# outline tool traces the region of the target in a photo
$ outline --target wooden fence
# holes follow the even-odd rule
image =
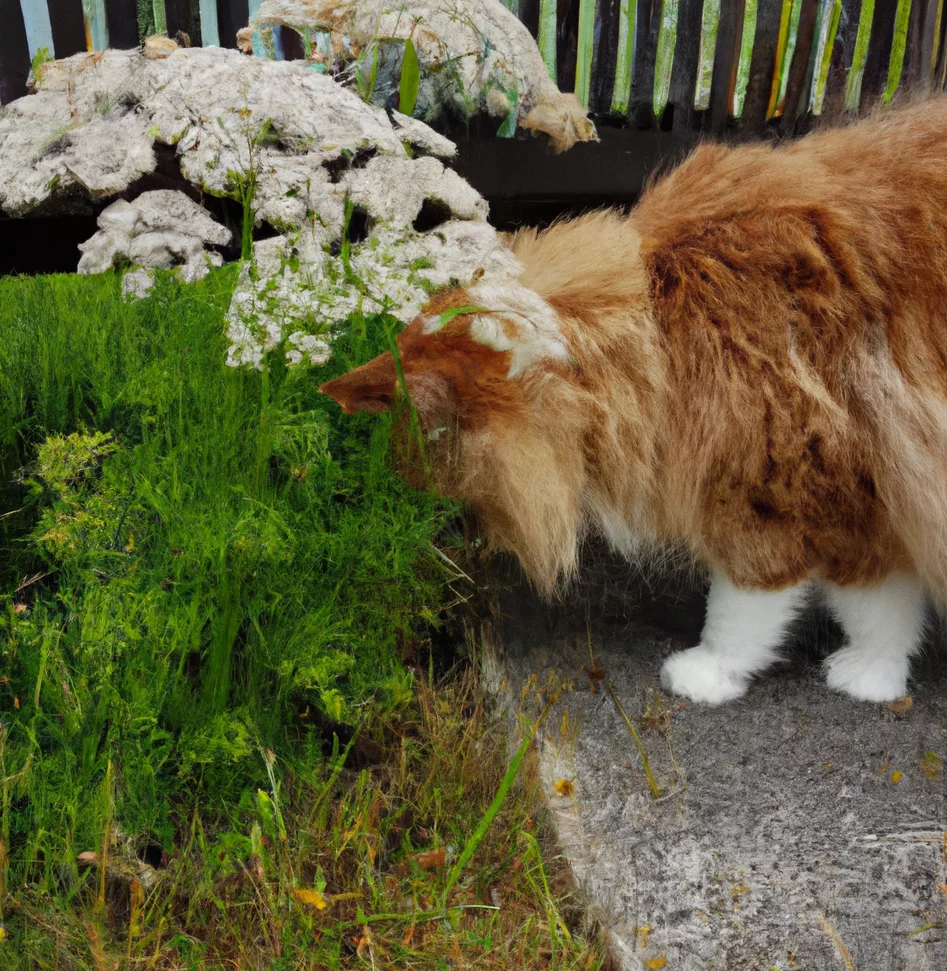
[[[724,133],[798,130],[818,115],[860,111],[892,100],[899,90],[943,90],[947,73],[945,0],[504,0],[537,38],[546,65],[563,90],[573,90],[597,118],[633,128]],[[186,34],[192,45],[235,46],[235,34],[258,8],[260,0],[0,0],[0,104],[23,95],[32,60],[49,56],[64,57],[79,51],[133,47],[150,33]],[[302,46],[294,32],[282,27],[273,40],[278,57],[302,57]]]

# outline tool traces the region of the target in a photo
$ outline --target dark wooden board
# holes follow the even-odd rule
[[[732,96],[739,57],[745,5],[744,0],[722,0],[712,78],[709,118],[710,130],[718,136],[726,130],[731,110]]]
[[[0,104],[6,104],[26,94],[26,83],[30,69],[30,59],[23,17],[19,0],[0,0],[0,69]]]
[[[218,12],[219,42],[222,47],[236,48],[236,36],[238,31],[247,26],[249,19],[249,13],[247,0],[217,0]]]
[[[874,18],[863,80],[860,109],[864,113],[878,106],[886,86],[898,0],[875,0]]]
[[[701,34],[701,23],[703,0],[680,0],[677,36],[669,90],[669,108],[672,112],[672,126],[675,131],[692,130],[699,122],[694,104]]]
[[[140,44],[138,21],[138,12],[135,0],[104,0],[109,38],[109,47],[117,49],[131,49],[136,47]]]
[[[775,65],[782,8],[782,0],[759,0],[753,55],[751,61],[749,78],[741,123],[741,131],[760,130],[765,124],[774,81]],[[861,0],[851,0],[857,4]]]
[[[653,94],[657,40],[661,16],[661,0],[638,0],[634,69],[628,118],[628,122],[633,128],[641,130],[649,129],[654,125]]]

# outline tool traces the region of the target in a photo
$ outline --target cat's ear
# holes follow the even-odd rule
[[[347,414],[362,412],[378,413],[391,410],[397,398],[397,372],[392,352],[385,352],[367,363],[320,387],[320,391],[336,400]],[[406,367],[404,375],[408,394],[418,413],[442,413],[452,410],[455,404],[455,397],[449,377],[432,361],[425,362],[428,366]]]
[[[361,412],[379,413],[390,410],[394,402],[397,376],[392,352],[385,352],[367,363],[346,373],[339,377],[320,386],[320,391],[336,400],[346,414]]]

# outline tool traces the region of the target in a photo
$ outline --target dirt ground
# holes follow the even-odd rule
[[[659,667],[670,651],[698,643],[703,614],[703,591],[678,579],[635,578],[626,565],[599,553],[589,557],[581,583],[563,602],[550,607],[537,600],[508,564],[498,563],[493,583],[495,620],[483,667],[488,684],[513,707],[537,710],[537,691],[564,680],[568,685],[541,730],[541,772],[563,848],[585,893],[608,929],[614,951],[624,969],[665,968],[669,971],[852,971],[923,971],[947,968],[947,641],[942,625],[934,624],[929,651],[915,664],[912,700],[890,706],[859,703],[830,692],[822,683],[819,659],[840,641],[841,633],[824,613],[814,610],[795,628],[785,663],[757,681],[745,699],[715,709],[678,702],[660,692]],[[640,736],[661,795],[655,799],[619,704]]]

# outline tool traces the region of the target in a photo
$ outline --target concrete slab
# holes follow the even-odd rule
[[[670,651],[696,644],[702,622],[703,592],[675,581],[634,581],[626,565],[598,554],[586,568],[582,584],[561,604],[546,607],[520,582],[514,569],[501,566],[493,583],[495,622],[484,656],[485,677],[506,700],[535,712],[544,693],[557,679],[571,682],[544,722],[539,744],[542,779],[561,841],[579,882],[608,928],[615,955],[624,969],[665,968],[669,971],[852,971],[944,971],[947,966],[947,654],[943,644],[918,662],[912,705],[903,711],[851,701],[829,692],[820,679],[819,656],[838,643],[841,634],[826,615],[807,617],[795,632],[787,663],[756,683],[746,698],[718,709],[682,704],[660,693],[659,667]],[[653,798],[635,744],[608,687],[641,737],[662,796]]]

